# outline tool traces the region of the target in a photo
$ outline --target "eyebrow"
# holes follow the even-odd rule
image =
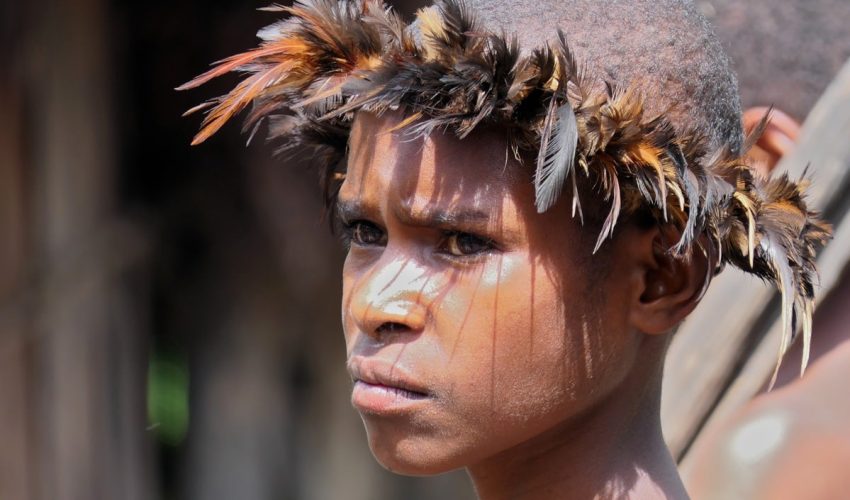
[[[494,218],[492,214],[482,210],[476,209],[459,208],[448,210],[440,210],[434,209],[421,211],[416,213],[403,209],[394,210],[393,215],[404,224],[411,226],[450,226],[474,224],[486,224]],[[337,205],[337,217],[344,222],[366,217],[372,217],[379,212],[375,207],[358,201],[338,200]]]

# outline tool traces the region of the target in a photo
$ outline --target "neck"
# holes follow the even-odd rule
[[[623,498],[646,499],[688,499],[677,471],[675,463],[664,442],[660,424],[660,392],[661,372],[660,363],[644,363],[653,373],[640,373],[638,365],[617,388],[581,416],[563,423],[528,441],[468,468],[480,500],[516,499],[521,500],[572,498],[617,499]],[[643,382],[637,388],[632,381]],[[652,344],[657,339],[647,339]]]

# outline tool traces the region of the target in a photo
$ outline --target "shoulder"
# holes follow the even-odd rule
[[[692,451],[696,472],[690,489],[695,498],[721,498],[820,499],[835,498],[835,492],[850,489],[850,428],[850,387],[850,341],[846,341],[819,360],[803,378],[777,391],[757,397],[733,417],[710,432],[706,445]]]

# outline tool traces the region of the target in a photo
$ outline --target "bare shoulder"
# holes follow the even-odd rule
[[[729,498],[812,499],[835,499],[835,492],[850,490],[850,379],[850,341],[845,341],[815,363],[803,378],[777,391],[759,396],[727,422],[710,431],[710,437],[702,448],[693,450],[697,472],[689,488],[695,499]]]

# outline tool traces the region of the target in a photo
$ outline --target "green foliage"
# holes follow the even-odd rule
[[[149,428],[155,433],[162,444],[170,446],[177,446],[182,442],[186,435],[189,423],[188,390],[189,377],[188,370],[184,361],[155,352],[150,362],[148,371],[147,408]]]

